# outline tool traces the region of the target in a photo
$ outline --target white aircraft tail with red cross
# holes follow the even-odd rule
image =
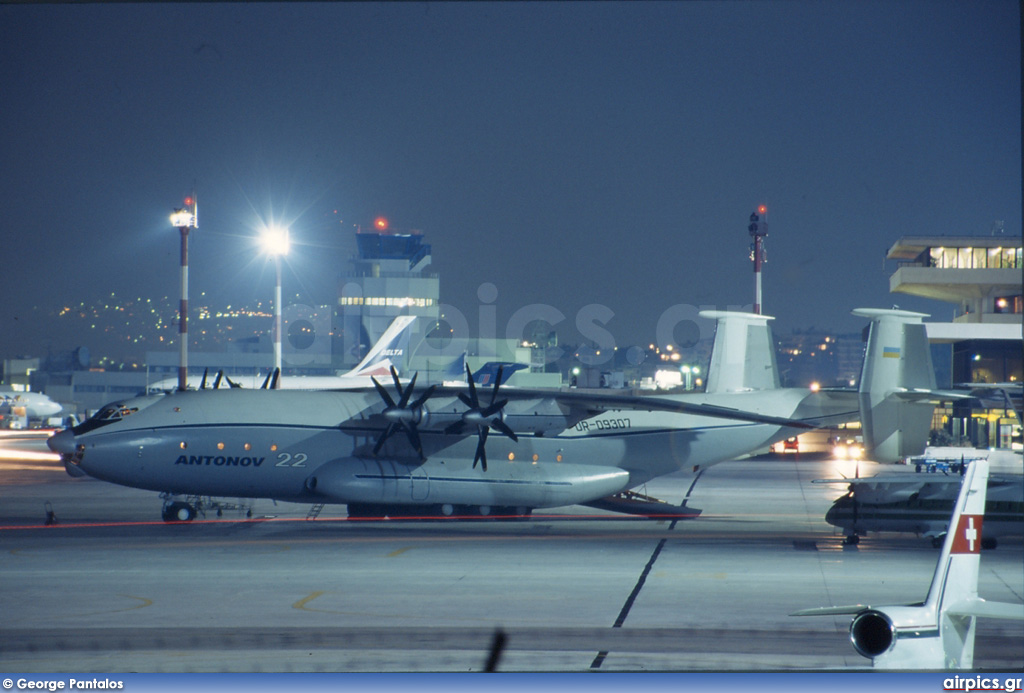
[[[1024,620],[1024,604],[988,602],[978,596],[981,536],[988,477],[988,460],[981,459],[971,462],[966,471],[937,566],[925,602],[909,605],[874,607],[866,605],[831,607],[801,611],[792,615],[817,615],[856,614],[850,626],[850,637],[856,652],[871,659],[873,667],[891,669],[949,669],[972,668],[977,617]]]

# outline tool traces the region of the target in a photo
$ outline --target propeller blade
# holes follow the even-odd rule
[[[412,409],[417,409],[420,407],[431,397],[437,386],[436,384],[430,386],[411,406]]]
[[[227,376],[224,377],[227,381],[231,389],[241,389],[242,387],[240,384],[233,381]]]
[[[217,374],[213,386],[214,389],[218,389],[224,374],[223,370],[219,370]]]
[[[261,389],[268,389],[272,372],[268,372],[268,373],[263,383],[260,388]]]
[[[472,404],[468,406],[479,408],[479,401],[474,380],[468,364],[466,364],[467,379],[470,392],[470,399]],[[460,399],[462,399],[461,394],[460,392]]]
[[[498,367],[497,375],[492,392],[491,399],[491,406],[493,406],[496,399],[499,388],[501,383],[503,371],[503,365]]]
[[[463,402],[467,407],[472,409],[476,407],[472,399],[463,392],[459,392],[458,395],[459,400]]]
[[[376,378],[371,376],[371,379],[381,397],[389,408],[394,407],[395,403],[384,386],[379,383]]]
[[[206,368],[203,375],[200,386],[200,389],[206,389],[206,385],[208,372],[208,368]]]
[[[373,454],[376,456],[379,452],[385,442],[393,433],[397,426],[395,423],[390,423],[378,439],[373,450]]]
[[[503,421],[499,418],[495,418],[490,423],[491,427],[499,431],[516,442],[518,442],[518,438],[514,431]]]
[[[481,464],[482,471],[487,472],[487,462],[486,458],[485,445],[489,430],[488,428],[481,428],[480,431],[478,444],[473,464],[473,468],[475,468],[478,460]]]
[[[400,393],[400,397],[401,397],[399,405],[403,409],[407,407],[410,398],[413,390],[418,373],[414,374],[414,375],[406,389],[403,392],[400,385],[398,385],[397,376],[393,368],[392,372],[395,377],[396,384]]]
[[[275,368],[272,373],[272,381],[271,379],[270,389],[278,389],[278,383],[280,375],[280,369]]]
[[[406,431],[410,444],[419,455],[421,459],[424,458],[421,441],[417,429],[415,425],[408,425],[404,427]]]
[[[496,403],[493,403],[488,407],[486,409],[482,410],[481,415],[484,417],[489,417],[500,411],[508,402],[508,399],[504,399]]]

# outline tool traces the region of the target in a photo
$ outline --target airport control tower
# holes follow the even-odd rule
[[[335,355],[343,360],[339,365],[351,366],[358,362],[362,352],[376,341],[397,315],[415,315],[423,317],[414,328],[412,344],[435,323],[439,315],[439,279],[437,274],[426,271],[431,262],[431,245],[424,243],[421,231],[392,229],[386,219],[378,218],[370,229],[358,228],[356,234],[357,253],[351,259],[352,269],[342,275],[337,310],[338,322],[344,331],[344,353]]]

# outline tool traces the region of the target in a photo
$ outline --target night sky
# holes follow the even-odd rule
[[[290,223],[294,245],[284,279],[286,292],[314,305],[332,303],[354,247],[353,229],[385,214],[393,227],[422,229],[441,277],[441,299],[464,312],[474,328],[486,282],[495,285],[499,333],[511,314],[527,304],[549,304],[567,317],[558,330],[571,337],[574,319],[591,303],[611,309],[606,328],[621,345],[652,342],[659,319],[676,304],[725,308],[753,303],[747,219],[758,203],[770,207],[763,301],[778,331],[814,326],[850,333],[863,325],[850,308],[898,304],[949,320],[953,306],[889,294],[885,251],[902,235],[988,235],[997,219],[1013,237],[1021,234],[1021,60],[1018,2],[886,2],[418,3],[1,5],[0,14],[0,197],[4,202],[3,259],[5,295],[0,304],[0,356],[41,352],[43,343],[70,348],[87,341],[84,335],[40,334],[29,309],[118,297],[177,296],[179,239],[167,216],[196,185],[200,226],[192,241],[191,291],[215,304],[253,303],[272,298],[273,271],[252,240],[265,221]]]

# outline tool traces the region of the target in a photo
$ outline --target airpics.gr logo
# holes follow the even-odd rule
[[[900,358],[900,348],[896,347],[883,347],[883,358]]]

